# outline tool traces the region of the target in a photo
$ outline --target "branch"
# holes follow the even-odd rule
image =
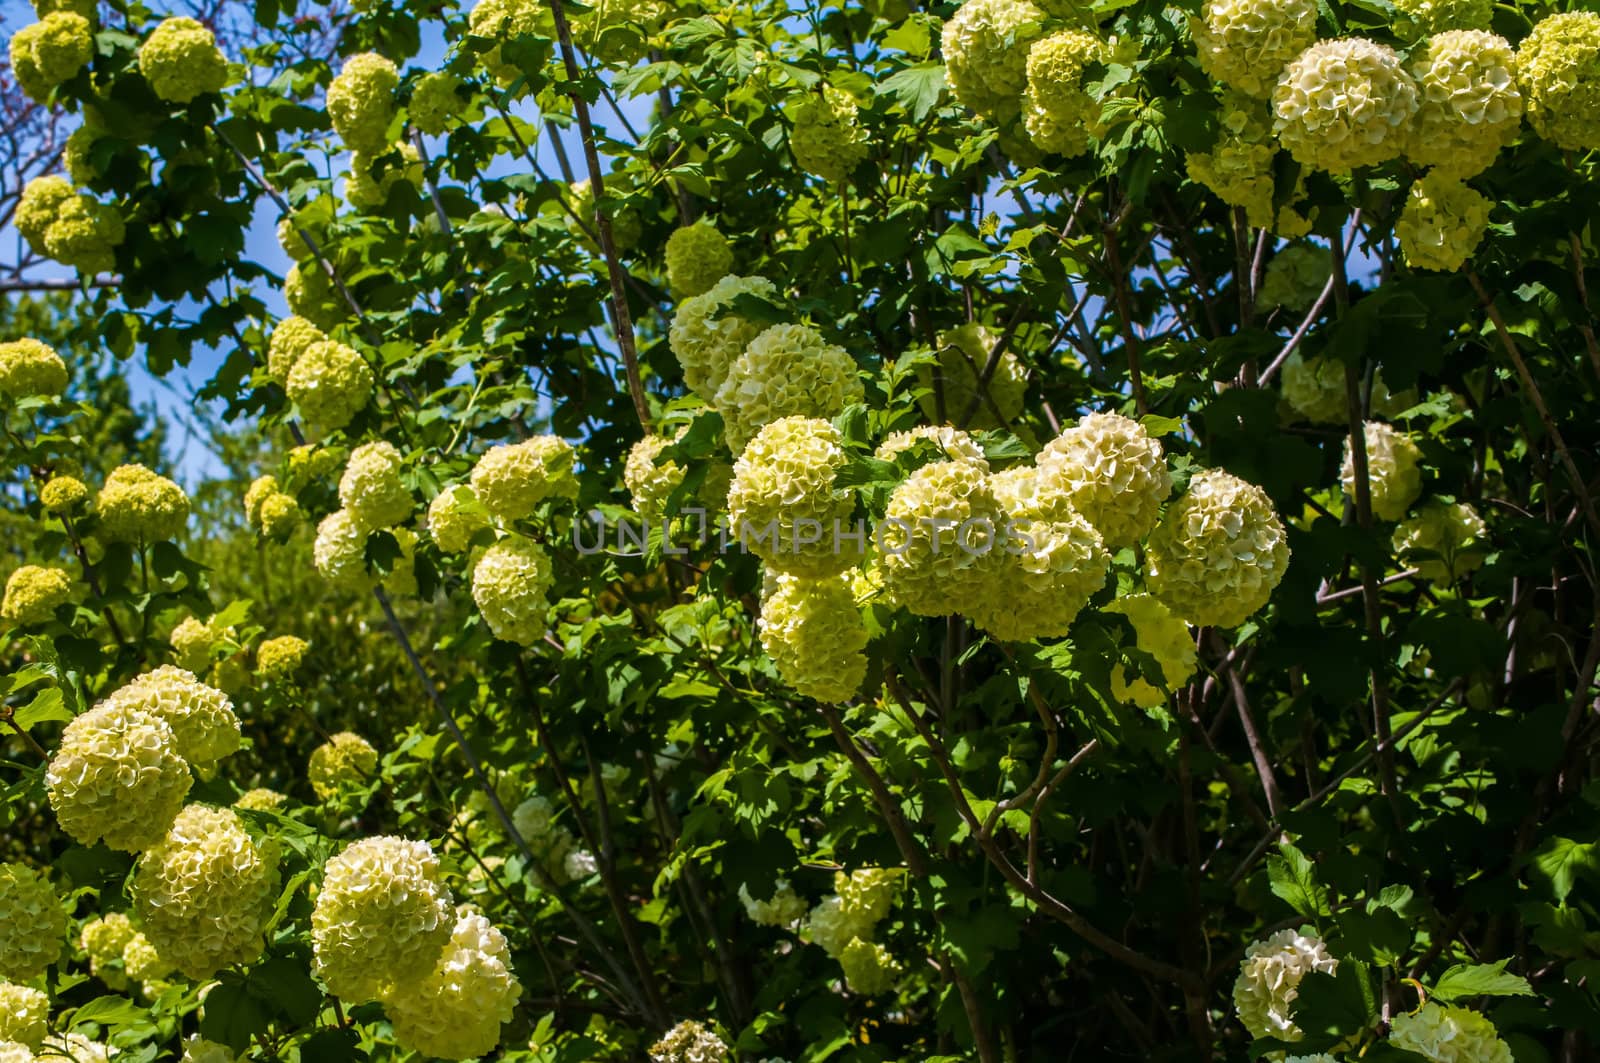
[[[641,378],[632,322],[624,290],[624,275],[615,246],[610,216],[602,209],[606,194],[588,102],[578,87],[581,76],[564,7],[563,0],[549,0],[569,86],[567,94],[575,109],[594,199],[595,217],[601,249],[606,262],[611,291],[609,301],[615,330],[625,367],[628,387],[640,424],[648,434],[651,426],[651,417]]]

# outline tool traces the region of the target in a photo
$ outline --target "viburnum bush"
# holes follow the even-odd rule
[[[1594,314],[1600,15],[1538,3],[1461,0],[967,0],[963,3],[281,0],[160,11],[131,0],[35,0],[35,19],[11,19],[0,103],[19,180],[0,183],[0,215],[19,256],[0,270],[0,440],[6,556],[0,650],[0,1061],[345,1063],[406,1057],[559,1061],[1311,1060],[1570,1061],[1600,1052],[1600,802],[1596,537],[1600,535],[1600,349]],[[194,393],[149,406],[151,378]]]

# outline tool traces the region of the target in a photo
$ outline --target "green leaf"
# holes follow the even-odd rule
[[[61,688],[51,687],[39,691],[29,703],[16,711],[14,721],[21,730],[27,731],[38,724],[48,722],[70,722],[74,715],[66,708]]]
[[[945,85],[945,68],[942,62],[930,61],[902,69],[884,80],[879,86],[880,93],[888,96],[909,111],[914,120],[920,122],[929,114],[938,103]]]
[[[1267,859],[1270,890],[1299,914],[1313,918],[1331,915],[1327,889],[1318,880],[1310,860],[1293,844],[1285,842],[1280,848],[1280,853]]]
[[[1562,837],[1553,837],[1531,856],[1531,863],[1538,876],[1549,883],[1558,901],[1564,902],[1579,874],[1595,874],[1600,868],[1597,862],[1597,845],[1593,843],[1581,843]]]
[[[245,1051],[257,1035],[266,1033],[269,1027],[269,1020],[263,1004],[236,982],[226,981],[213,987],[207,996],[199,1024],[200,1035],[205,1039],[226,1045],[237,1054]]]
[[[72,1027],[91,1022],[107,1026],[130,1025],[148,1022],[151,1016],[147,1010],[122,997],[104,996],[89,1002],[72,1014]]]
[[[1498,996],[1533,995],[1528,980],[1504,970],[1507,959],[1494,964],[1458,965],[1447,970],[1437,981],[1431,991],[1431,996],[1446,1003],[1477,996]]]

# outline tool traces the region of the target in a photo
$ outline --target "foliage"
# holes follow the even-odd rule
[[[0,387],[7,573],[20,572],[0,655],[0,973],[47,997],[45,1047],[83,1060],[227,1059],[847,1059],[1581,1058],[1600,1041],[1595,681],[1600,649],[1593,556],[1600,349],[1590,307],[1600,16],[1540,5],[971,0],[964,4],[415,4],[362,0],[348,13],[275,0],[220,7],[214,26],[117,0],[87,13],[47,2],[11,52],[23,91],[75,126],[68,176],[31,183],[13,211],[26,256],[78,270],[78,291],[3,305],[0,343],[25,341]],[[130,400],[129,360],[162,377],[209,362],[194,408],[213,456],[198,484],[163,463],[164,424]],[[257,221],[276,226],[286,260],[257,242]],[[17,131],[56,147],[29,110]]]

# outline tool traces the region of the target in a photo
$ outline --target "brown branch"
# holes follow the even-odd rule
[[[581,76],[563,0],[549,0],[568,82],[567,94],[573,105],[577,118],[594,200],[596,222],[602,254],[605,259],[611,288],[609,301],[614,329],[625,366],[628,387],[639,422],[648,434],[651,427],[651,417],[641,378],[633,326],[624,291],[624,274],[615,245],[610,217],[602,208],[606,195],[593,126],[587,101],[578,87]]]

